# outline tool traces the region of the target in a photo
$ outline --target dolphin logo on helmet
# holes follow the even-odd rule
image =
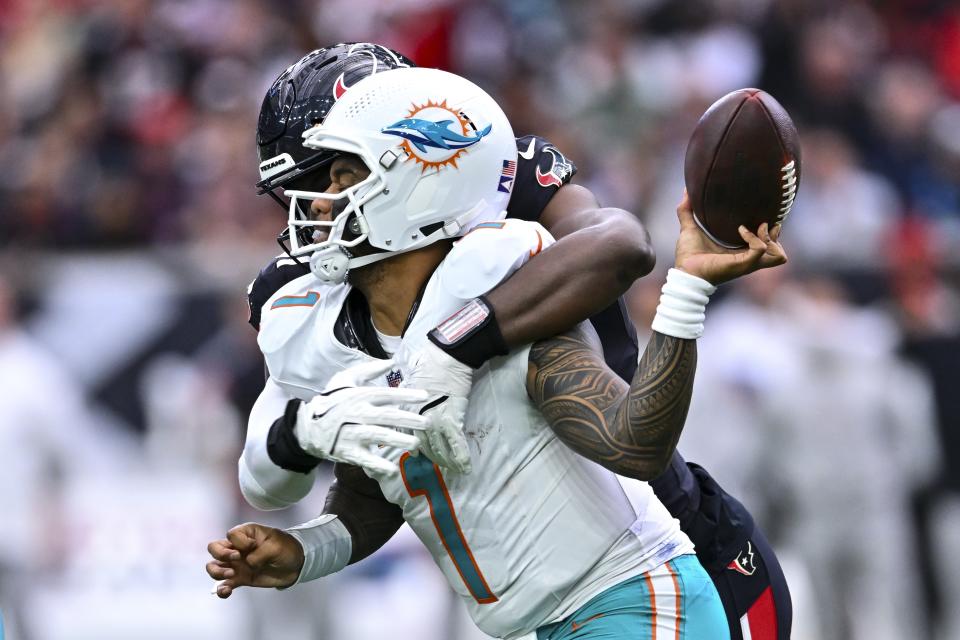
[[[455,150],[469,147],[477,143],[491,131],[493,125],[488,125],[474,136],[464,136],[449,129],[450,125],[454,124],[454,120],[448,119],[437,122],[415,118],[405,118],[383,129],[383,133],[398,136],[407,140],[422,152],[426,152],[426,147],[448,150]]]

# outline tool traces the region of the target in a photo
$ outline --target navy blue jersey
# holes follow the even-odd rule
[[[533,221],[538,221],[553,195],[564,185],[570,182],[577,170],[573,162],[568,159],[553,145],[545,139],[537,136],[529,135],[517,138],[518,160],[515,185],[508,203],[507,217]]]

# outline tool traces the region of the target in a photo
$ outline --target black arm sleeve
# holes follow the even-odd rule
[[[325,504],[324,513],[336,514],[346,527],[352,537],[352,550],[349,563],[353,564],[363,559],[384,545],[396,532],[404,522],[402,511],[400,507],[386,500],[377,482],[365,474],[359,467],[338,463],[334,467],[335,481],[330,487]]]
[[[310,472],[321,462],[320,458],[313,456],[302,449],[294,433],[298,409],[303,402],[295,399],[287,402],[284,414],[273,423],[268,433],[267,442],[267,452],[269,457],[274,464],[283,469],[305,474]]]
[[[537,221],[553,196],[562,186],[570,182],[577,170],[575,164],[561,153],[557,148],[544,138],[532,135],[517,138],[518,156],[516,176],[507,210],[507,217],[533,221]]]

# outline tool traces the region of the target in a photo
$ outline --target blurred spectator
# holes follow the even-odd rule
[[[916,218],[900,226],[892,237],[890,257],[893,315],[904,331],[902,350],[905,356],[925,370],[932,380],[939,431],[939,443],[944,463],[939,474],[917,489],[913,497],[913,515],[916,520],[921,554],[919,567],[932,627],[944,629],[960,629],[960,617],[946,604],[954,600],[960,585],[947,579],[954,573],[944,571],[938,550],[957,543],[956,527],[938,516],[943,510],[960,507],[960,435],[955,427],[960,423],[960,398],[956,393],[957,370],[960,359],[960,297],[955,289],[949,286],[943,276],[942,250],[933,237],[934,226]]]
[[[104,472],[119,447],[110,433],[93,427],[80,386],[54,359],[50,353],[23,330],[19,323],[14,293],[4,279],[0,278],[0,387],[3,399],[0,403],[0,511],[2,515],[4,544],[0,548],[0,596],[10,637],[31,638],[31,624],[22,617],[24,599],[39,577],[59,574],[62,569],[69,541],[59,535],[61,518],[61,496],[64,486],[78,478]]]
[[[816,595],[815,612],[822,625],[817,637],[828,639],[891,639],[907,636],[921,618],[916,576],[911,570],[919,558],[907,510],[912,492],[933,477],[938,459],[933,403],[927,378],[895,354],[900,339],[895,325],[879,311],[852,308],[837,285],[829,280],[790,281],[784,274],[770,270],[738,283],[734,293],[714,308],[701,347],[697,386],[681,448],[689,458],[709,461],[719,480],[753,506],[777,547],[797,555],[809,571]]]
[[[788,231],[784,237],[792,249],[791,257],[807,265],[822,264],[837,270],[881,266],[886,243],[903,207],[894,189],[884,178],[863,169],[857,159],[855,151],[840,133],[827,129],[811,129],[803,133],[803,195],[797,200],[788,220]]]

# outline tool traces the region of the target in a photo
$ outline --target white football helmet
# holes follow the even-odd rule
[[[333,106],[323,123],[304,132],[304,145],[314,150],[356,154],[371,171],[366,179],[338,194],[299,190],[284,191],[289,200],[290,255],[310,257],[311,269],[317,277],[329,282],[343,282],[348,270],[426,246],[439,240],[463,235],[479,223],[503,219],[516,172],[517,148],[511,125],[497,103],[478,86],[459,76],[435,69],[407,68],[378,73],[358,82]],[[306,220],[300,211],[309,211],[309,203],[315,199],[347,202],[331,221]],[[329,229],[329,235],[322,241],[303,243],[314,234],[297,232],[308,227]],[[366,241],[381,252],[355,257],[350,249]]]

